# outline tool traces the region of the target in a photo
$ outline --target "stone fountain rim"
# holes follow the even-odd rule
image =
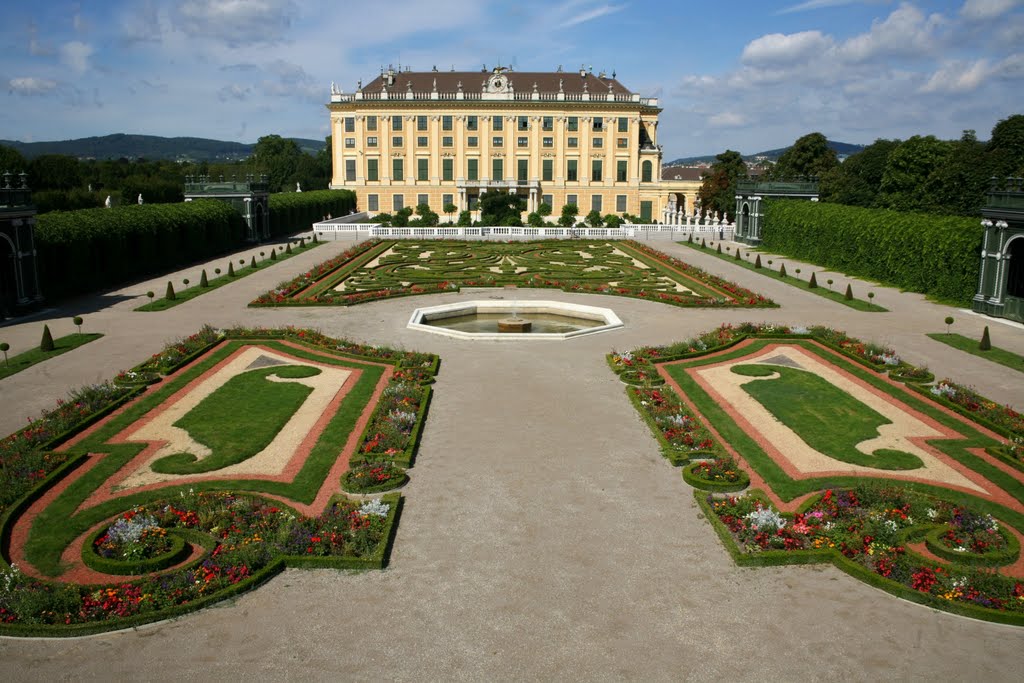
[[[625,327],[620,318],[609,308],[551,300],[488,300],[462,301],[414,309],[406,328],[454,338],[482,341],[563,340],[605,332]],[[422,324],[428,314],[465,315],[463,314],[513,312],[518,313],[551,313],[592,320],[602,320],[606,324],[565,333],[477,333],[454,330]]]

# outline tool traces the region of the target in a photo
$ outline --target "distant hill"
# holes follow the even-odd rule
[[[144,135],[114,134],[105,136],[59,141],[31,142],[0,140],[0,144],[16,149],[28,159],[47,154],[59,154],[83,158],[108,159],[129,158],[207,161],[227,161],[245,159],[251,155],[254,145],[242,143],[190,137],[167,137]],[[324,148],[326,141],[297,138],[292,138],[305,153],[314,154]]]
[[[829,147],[839,155],[851,155],[863,150],[866,146],[835,141],[828,141]],[[714,163],[716,155],[707,155],[682,158],[663,163],[664,166],[685,165],[691,165],[703,163]],[[785,147],[742,156],[747,163],[755,161],[757,157],[765,157],[770,160],[775,161],[791,147]]]

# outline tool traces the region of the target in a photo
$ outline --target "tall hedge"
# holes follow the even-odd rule
[[[862,276],[905,289],[967,304],[977,291],[983,230],[978,218],[933,215],[792,200],[772,200],[767,203],[762,238],[765,249],[851,275]]]
[[[346,215],[356,208],[356,194],[349,190],[321,190],[317,191],[292,192],[271,194],[269,198],[270,220],[270,231],[273,236],[283,235],[309,229],[312,224],[323,219],[328,214],[335,217]]]
[[[37,217],[36,242],[42,291],[49,299],[56,299],[94,291],[171,269],[230,250],[243,244],[245,233],[244,219],[228,204],[212,200],[198,200],[193,202],[173,204],[131,205],[42,214]]]

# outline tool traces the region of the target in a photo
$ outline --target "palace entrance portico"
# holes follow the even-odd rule
[[[476,211],[479,198],[482,194],[495,191],[506,191],[510,194],[524,197],[527,201],[527,212],[537,211],[541,203],[541,184],[539,180],[524,181],[526,180],[496,181],[483,180],[479,181],[468,181],[460,179],[457,184],[458,194],[456,204],[460,212],[466,210]],[[551,207],[555,209],[561,207]]]

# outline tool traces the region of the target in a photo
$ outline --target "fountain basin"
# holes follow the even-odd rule
[[[622,327],[623,323],[611,309],[553,301],[475,300],[415,309],[409,321],[408,328],[455,338],[491,341],[527,340],[563,340],[608,331]]]

